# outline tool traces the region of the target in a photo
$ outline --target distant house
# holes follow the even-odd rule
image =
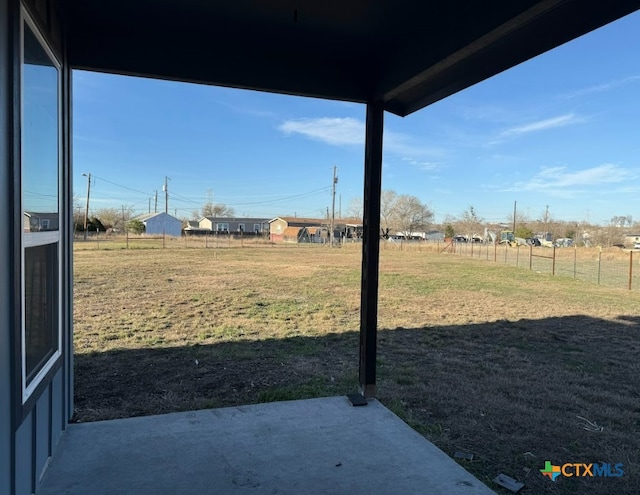
[[[203,232],[232,233],[241,233],[255,235],[266,233],[268,230],[269,220],[262,218],[251,218],[247,217],[243,218],[219,217],[202,217],[198,222],[198,229]]]
[[[180,237],[182,233],[182,221],[164,212],[159,213],[154,213],[146,214],[135,217],[135,219],[140,220],[145,226],[145,233],[151,235],[164,235],[176,237]]]
[[[270,240],[273,242],[325,242],[328,238],[328,229],[329,221],[325,219],[302,218],[294,217],[277,217],[269,221],[269,226]]]
[[[640,243],[640,232],[638,233],[625,234],[624,245],[628,246],[632,247],[636,245],[636,243]]]
[[[32,212],[25,211],[24,214],[23,226],[24,232],[31,232],[54,231],[59,230],[59,216],[57,212],[50,212],[46,213]]]

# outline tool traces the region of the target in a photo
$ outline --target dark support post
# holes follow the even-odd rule
[[[363,243],[361,285],[361,302],[359,356],[359,381],[362,394],[367,398],[376,396],[376,371],[378,288],[380,236],[380,205],[382,170],[383,127],[384,117],[384,110],[383,103],[379,101],[367,102],[365,149],[365,160],[363,224]]]

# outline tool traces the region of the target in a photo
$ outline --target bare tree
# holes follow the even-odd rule
[[[125,206],[122,208],[103,208],[96,210],[92,216],[98,218],[106,230],[121,231],[123,232],[128,221],[132,218],[134,211],[133,206]]]
[[[410,195],[401,195],[396,197],[393,203],[392,218],[393,220],[392,225],[407,238],[418,232],[426,231],[433,218],[433,213],[429,207],[421,202],[417,197]]]
[[[388,237],[390,231],[393,227],[394,217],[394,213],[398,196],[396,192],[392,190],[383,190],[381,194],[380,217],[380,221],[383,237]]]
[[[203,205],[202,212],[202,217],[233,217],[235,213],[234,208],[230,207],[223,204],[215,204],[211,202],[208,202]]]
[[[458,232],[466,235],[470,239],[474,236],[481,234],[482,229],[482,225],[484,221],[477,213],[474,206],[470,205],[463,213],[461,217],[457,222]]]
[[[632,216],[630,215],[619,215],[621,216],[616,216],[612,217],[610,222],[611,226],[622,228],[629,227],[632,225]]]
[[[356,197],[351,200],[347,209],[347,216],[350,217],[362,219],[363,217],[363,201],[362,197]]]
[[[411,232],[424,231],[431,222],[433,218],[433,213],[427,205],[421,203],[419,199],[414,196],[408,195],[398,195],[394,190],[383,190],[381,193],[380,204],[380,225],[382,237],[388,238],[391,231],[397,231],[409,236]],[[348,211],[349,216],[362,219],[363,215],[363,202],[362,198],[354,198],[351,202]]]

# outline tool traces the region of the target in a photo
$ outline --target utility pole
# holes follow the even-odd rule
[[[148,204],[148,212],[150,215],[151,211],[151,197],[149,197]]]
[[[513,221],[513,233],[515,239],[516,221],[516,209],[517,201],[514,201]]]
[[[158,193],[156,189],[155,191],[154,200],[155,204],[154,209],[154,213],[157,213],[158,195]]]
[[[168,213],[168,200],[169,196],[168,189],[168,181],[169,179],[166,175],[165,177],[165,181],[163,186],[163,190],[165,193],[165,213],[169,214]]]
[[[337,166],[334,165],[333,168],[332,192],[332,209],[330,227],[330,247],[333,247],[334,239],[334,234],[335,212],[335,208],[336,186],[338,179],[336,174],[337,170]]]
[[[87,239],[88,216],[89,208],[90,191],[91,179],[91,173],[87,174],[83,173],[82,176],[86,176],[87,178],[87,189],[86,204],[84,216],[84,241],[88,240]]]
[[[544,239],[547,240],[548,234],[548,223],[549,207],[550,206],[546,205],[545,215],[544,219],[545,223],[545,228]]]

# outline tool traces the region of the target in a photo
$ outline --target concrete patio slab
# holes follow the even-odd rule
[[[459,465],[378,402],[372,399],[366,406],[353,407],[345,396],[215,409],[70,425],[43,480],[41,495],[105,495],[246,494],[374,494],[487,495],[494,493]]]

